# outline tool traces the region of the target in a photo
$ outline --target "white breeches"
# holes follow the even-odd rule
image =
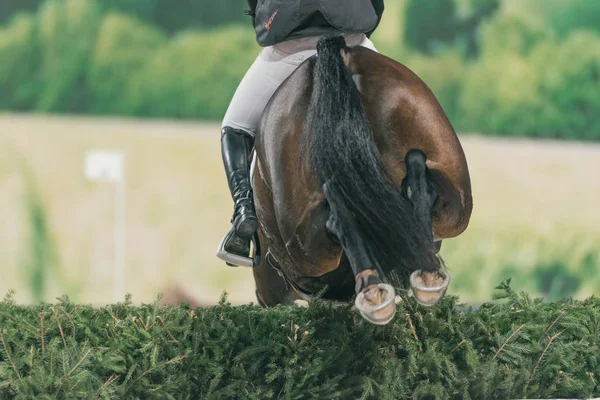
[[[320,37],[310,37],[285,42],[264,48],[260,53],[240,83],[231,101],[221,126],[229,126],[233,128],[243,130],[254,135],[259,125],[262,113],[271,97],[279,86],[302,62],[316,53],[316,45]],[[372,42],[363,34],[349,34],[344,36],[349,47],[359,45],[377,51]]]

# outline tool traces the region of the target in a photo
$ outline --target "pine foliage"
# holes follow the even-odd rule
[[[206,309],[190,309],[185,303],[175,307],[154,303],[135,307],[130,300],[101,308],[74,304],[64,297],[54,304],[24,306],[14,303],[11,292],[0,304],[0,399],[44,398],[49,399],[84,398],[205,399],[308,399],[476,399],[588,397],[600,396],[600,299],[593,297],[583,301],[566,300],[547,302],[514,292],[506,282],[499,286],[497,297],[477,310],[461,310],[456,298],[449,296],[439,306],[429,309],[421,307],[411,298],[402,298],[395,321],[384,327],[369,325],[351,307],[335,308],[326,302],[314,301],[307,307],[280,307],[265,309],[252,305],[233,307],[224,297],[219,305]]]

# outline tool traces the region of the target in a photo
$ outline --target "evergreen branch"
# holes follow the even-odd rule
[[[120,320],[120,319],[116,317],[114,313],[109,309],[107,308],[106,310],[110,316],[111,316],[113,320],[118,323]]]
[[[417,335],[416,330],[412,322],[409,314],[405,314],[405,316],[409,322],[410,328],[414,337],[418,344],[420,341]],[[419,348],[422,353],[422,348],[420,344],[419,347]]]
[[[33,344],[30,348],[30,360],[29,364],[30,368],[30,374],[33,369],[33,351],[34,349]],[[50,366],[51,368],[53,367],[51,366]],[[50,375],[52,375],[51,372]]]
[[[26,321],[21,321],[23,322],[30,327],[32,328],[30,329],[29,329],[25,326],[21,325],[21,328],[28,331],[36,337],[38,336],[37,329]],[[4,316],[12,320],[16,323],[20,325],[21,323],[22,322],[17,320],[12,316],[3,312],[0,312],[0,315]]]
[[[279,391],[283,397],[348,398],[492,398],[552,397],[591,398],[600,396],[597,370],[600,360],[598,336],[600,315],[600,300],[544,302],[530,299],[528,308],[523,309],[516,301],[526,302],[521,294],[506,304],[484,304],[478,310],[458,311],[455,297],[446,297],[438,307],[410,312],[409,305],[384,330],[369,324],[359,323],[353,328],[354,310],[327,307],[320,303],[312,303],[306,308],[284,306],[271,309],[225,304],[204,309],[187,310],[169,305],[156,311],[155,305],[94,307],[76,304],[21,306],[0,302],[0,312],[9,313],[9,318],[0,315],[0,322],[3,326],[0,350],[0,398],[149,398],[276,398]],[[513,322],[516,315],[513,307],[522,310],[523,325]],[[39,312],[54,313],[47,323]],[[38,328],[33,333],[27,328],[29,323]],[[561,330],[570,334],[551,336]],[[111,312],[117,312],[120,319],[115,320]],[[42,335],[45,355],[41,348]]]
[[[138,316],[134,317],[134,322],[140,325],[146,331],[148,331],[148,327]]]
[[[464,338],[459,344],[452,349],[450,353],[454,353],[454,351],[455,351],[466,342],[465,341]]]
[[[67,346],[64,334],[62,327],[60,323],[60,320],[54,308],[55,307],[50,307],[51,310],[56,319],[64,346],[66,348]]]
[[[63,386],[65,382],[71,375],[83,362],[88,356],[92,350],[91,348],[87,350],[83,356],[71,370],[61,378],[61,382],[56,392],[56,396],[61,391]],[[62,351],[63,361],[63,366],[65,362],[64,357],[64,351]]]
[[[251,334],[252,335],[253,335],[252,324],[251,325],[250,313],[247,313],[248,321]]]
[[[111,337],[110,330],[109,331],[110,325],[108,323],[105,325],[106,335],[107,333],[107,337],[110,341]]]
[[[20,382],[22,382],[22,379],[20,374],[16,366],[11,357],[6,344],[4,337],[3,329],[0,328],[0,338],[2,341],[5,352],[6,355],[14,371],[19,379]]]
[[[183,354],[172,359],[156,365],[143,372],[143,373],[134,379],[133,382],[137,381],[146,375],[152,372],[160,367],[163,367],[171,364],[180,362],[186,358]]]
[[[13,289],[9,289],[5,296],[4,297],[3,301],[7,303],[14,303],[14,298],[16,291]]]
[[[522,324],[518,329],[513,332],[510,336],[503,344],[495,354],[494,357],[494,359],[496,359],[501,351],[502,351],[509,341],[527,324]]]
[[[176,344],[177,344],[181,343],[176,339],[174,337],[168,329],[165,324],[161,316],[156,316],[156,317],[161,323],[164,328],[167,332],[171,338]]]
[[[587,372],[587,373],[590,378],[592,382],[596,387],[597,383],[594,377],[594,372]]]
[[[117,378],[117,376],[115,375],[111,375],[98,391],[96,397],[99,398],[101,393],[109,387]]]
[[[42,353],[45,354],[45,349],[44,330],[44,318],[45,314],[44,312],[40,312],[39,314],[40,324],[40,333],[41,339]]]
[[[76,330],[76,327],[74,322],[73,321],[72,316],[63,309],[61,308],[58,309],[63,312],[63,313],[67,318],[71,324],[73,332],[77,331]]]
[[[548,337],[548,343],[539,358],[531,374],[527,383],[526,387],[528,387],[536,372],[542,359],[550,346],[554,340],[564,332],[568,329],[566,328],[561,331],[555,335],[551,337]]]
[[[529,307],[529,304],[528,295],[523,291],[521,292],[524,299],[526,303],[527,307]]]
[[[62,366],[63,372],[64,373],[66,374],[65,365],[66,367],[65,353],[64,349],[61,353],[62,359],[62,364],[59,364]]]
[[[305,330],[302,335],[301,342],[300,340],[299,346],[303,346],[308,338],[309,334],[310,333],[306,330]]]
[[[81,359],[78,362],[62,379],[66,379],[71,376],[71,375],[81,364],[88,356],[92,349],[88,349]]]
[[[546,330],[547,333],[564,314],[565,314],[566,310],[563,310],[559,315],[551,324]]]

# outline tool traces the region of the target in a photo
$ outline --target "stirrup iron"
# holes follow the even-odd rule
[[[220,243],[216,256],[231,266],[249,267],[252,268],[257,267],[260,263],[260,256],[258,236],[255,232],[252,238],[252,243],[253,247],[251,251],[251,258],[227,252],[224,248],[225,243],[235,234],[235,229],[233,226],[223,237]]]

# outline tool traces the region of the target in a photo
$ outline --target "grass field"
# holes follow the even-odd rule
[[[3,205],[0,209],[0,294],[15,288],[20,303],[34,300],[32,289],[41,272],[31,270],[31,258],[40,251],[32,240],[27,203],[26,177],[29,172],[40,195],[57,262],[43,269],[44,299],[49,300],[66,293],[75,301],[97,304],[112,302],[114,187],[107,183],[87,182],[83,174],[84,155],[88,149],[118,149],[126,153],[126,291],[132,294],[134,302],[150,302],[174,285],[203,301],[214,303],[225,290],[234,304],[255,301],[251,270],[226,268],[214,255],[221,236],[228,227],[232,206],[221,165],[218,124],[203,123],[9,115],[0,115],[0,194]],[[461,296],[464,301],[480,302],[490,298],[493,287],[506,277],[513,276],[513,287],[555,298],[566,293],[581,297],[600,292],[600,145],[554,142],[516,141],[462,134],[461,139],[468,158],[473,185],[474,209],[470,226],[460,238],[444,241],[442,253],[453,275],[450,292]]]

